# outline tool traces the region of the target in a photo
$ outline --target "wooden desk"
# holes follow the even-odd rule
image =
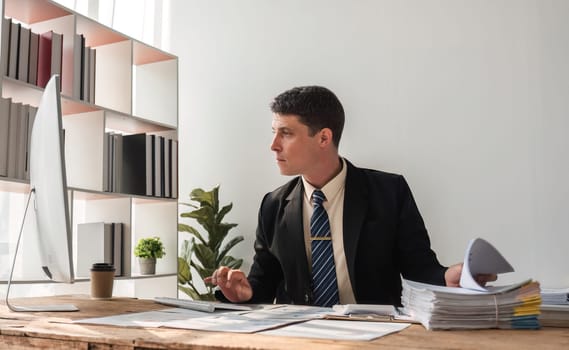
[[[167,308],[150,300],[141,300],[126,298],[115,298],[109,301],[95,301],[86,296],[60,296],[47,298],[33,298],[17,301],[18,305],[41,303],[72,303],[80,308],[80,312],[46,313],[15,313],[8,310],[3,302],[0,306],[0,349],[7,349],[144,349],[296,349],[324,350],[347,349],[439,349],[569,349],[569,328],[545,328],[537,330],[426,331],[421,325],[413,325],[399,333],[390,335],[368,342],[341,341],[280,337],[256,334],[241,334],[157,328],[127,328],[107,326],[72,324],[73,320],[117,314],[156,310]]]

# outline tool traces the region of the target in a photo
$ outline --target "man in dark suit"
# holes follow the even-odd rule
[[[255,244],[255,257],[248,277],[242,271],[220,266],[206,282],[217,285],[222,293],[219,297],[234,302],[267,303],[271,302],[330,306],[336,303],[344,304],[359,303],[400,305],[401,276],[407,279],[439,285],[458,286],[462,267],[461,263],[446,268],[440,264],[430,246],[428,234],[409,187],[403,176],[357,167],[338,155],[338,148],[344,124],[344,110],[338,98],[328,89],[317,86],[296,87],[277,96],[270,106],[274,114],[272,125],[274,136],[271,147],[282,175],[300,175],[264,197],[260,207]],[[324,302],[316,302],[317,287],[320,283],[315,275],[321,268],[314,265],[315,240],[331,241],[329,256],[331,264],[328,284],[335,295]],[[315,209],[313,194],[317,190],[325,198],[322,205],[327,213],[326,224],[328,234],[326,238],[315,237],[312,233],[311,217]],[[479,282],[493,280],[496,276],[479,276]]]

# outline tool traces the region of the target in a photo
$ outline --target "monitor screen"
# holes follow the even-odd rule
[[[70,283],[74,281],[72,258],[71,230],[65,166],[60,91],[60,80],[58,75],[53,75],[44,90],[37,112],[31,134],[29,159],[30,187],[33,194],[33,206],[35,213],[38,239],[42,269],[51,280]]]
[[[45,88],[38,108],[30,137],[29,159],[30,191],[22,224],[23,227],[30,203],[33,199],[34,221],[36,226],[34,231],[37,233],[42,269],[52,281],[74,283],[74,276],[72,260],[72,241],[66,178],[60,93],[60,81],[58,75],[53,75]],[[77,307],[72,304],[17,306],[10,303],[9,294],[18,248],[23,231],[21,228],[15,251],[6,294],[6,304],[10,310],[18,312],[59,311],[78,311]]]

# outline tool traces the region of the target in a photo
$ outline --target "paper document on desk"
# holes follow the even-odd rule
[[[539,329],[539,319],[541,300],[539,282],[527,280],[518,283],[502,286],[490,286],[482,287],[475,281],[474,276],[478,274],[496,274],[513,271],[512,267],[492,245],[484,240],[479,238],[471,241],[467,248],[460,283],[462,288],[434,285],[407,280],[403,280],[401,301],[404,307],[404,312],[419,321],[428,329],[475,329],[492,328],[515,329]]]
[[[334,312],[326,315],[324,318],[330,320],[366,321],[408,323],[419,323],[409,316],[403,313],[400,308],[398,308],[392,305],[370,304],[343,304],[339,305],[334,305],[333,308]]]
[[[569,305],[543,305],[542,303],[540,310],[541,312],[539,317],[542,326],[559,327],[569,327]]]
[[[569,288],[542,288],[541,291],[542,300],[543,304],[556,305],[569,305]]]
[[[343,315],[358,314],[372,314],[388,316],[394,316],[398,313],[393,305],[387,305],[365,304],[345,304],[343,305],[334,305],[333,310],[338,313]]]
[[[245,333],[250,333],[283,326],[288,324],[300,322],[323,317],[323,315],[330,313],[333,309],[329,308],[301,305],[260,305],[251,311],[231,312],[193,319],[188,321],[181,321],[177,320],[163,324],[164,327],[178,328],[200,330]]]
[[[398,332],[411,325],[408,323],[383,323],[360,321],[312,320],[307,322],[290,325],[284,327],[261,332],[260,334],[269,335],[297,337],[315,338],[333,340],[369,341],[392,333]]]
[[[300,305],[271,305],[257,305],[252,311],[225,311],[203,312],[181,308],[176,308],[103,317],[86,319],[75,321],[75,323],[108,325],[128,327],[162,327],[186,329],[243,333],[251,333],[282,326],[298,322],[321,318],[332,312],[332,308],[328,308]]]
[[[428,329],[475,329],[492,328],[515,329],[539,329],[539,317],[541,301],[539,283],[532,281],[526,281],[520,284],[491,288],[487,291],[482,291],[462,288],[438,286],[411,281],[403,280],[403,289],[401,299],[405,312],[423,324]]]
[[[267,305],[263,305],[249,312],[242,312],[241,314],[251,319],[284,319],[294,321],[317,319],[322,318],[326,315],[331,313],[333,309],[327,307],[323,307],[303,305],[273,304],[269,304]]]
[[[82,319],[73,321],[73,323],[86,324],[108,325],[126,327],[161,327],[170,322],[180,320],[185,320],[194,318],[203,317],[211,314],[192,310],[177,308],[168,309],[142,312],[131,313],[116,315]]]
[[[474,277],[478,274],[496,274],[509,272],[513,272],[514,270],[510,264],[495,247],[485,240],[480,238],[477,238],[470,241],[465,254],[460,282],[461,287],[464,288],[482,291],[488,291],[488,289],[478,284]]]

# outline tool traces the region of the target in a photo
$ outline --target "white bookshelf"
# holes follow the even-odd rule
[[[124,135],[142,133],[157,134],[177,141],[178,115],[178,57],[127,36],[49,0],[0,0],[3,15],[38,33],[52,30],[63,35],[62,76],[62,109],[65,134],[65,152],[74,245],[74,265],[79,258],[76,251],[77,224],[101,221],[123,223],[130,254],[124,257],[131,266],[129,273],[116,279],[115,295],[142,297],[177,295],[177,192],[170,198],[110,192],[104,192],[104,145],[105,133],[110,131]],[[3,262],[11,260],[29,186],[28,181],[0,176],[0,208],[7,207],[11,210],[0,210],[0,255]],[[83,34],[86,46],[96,49],[95,84],[95,100],[88,102],[73,97],[73,58],[75,34]],[[156,276],[140,276],[133,249],[139,238],[158,235],[166,246],[166,256],[158,260]],[[66,287],[51,283],[38,274],[32,258],[34,247],[26,247],[18,253],[27,256],[17,264],[15,294],[20,288],[22,296],[30,295],[25,285],[43,283],[47,289],[58,291]],[[44,89],[29,83],[1,75],[0,86],[3,97],[34,106],[38,105]],[[89,293],[89,280],[82,280],[69,287],[69,291]],[[0,273],[0,282],[5,284],[8,276],[4,268]]]

